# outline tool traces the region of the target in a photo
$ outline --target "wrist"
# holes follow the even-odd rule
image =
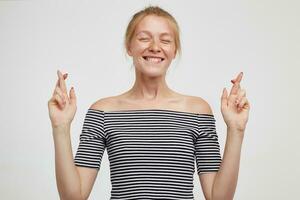
[[[227,127],[227,134],[238,137],[242,139],[243,139],[245,130],[237,129],[238,128]]]
[[[245,132],[245,129],[241,129],[233,127],[227,126],[227,130],[230,130],[236,132]]]
[[[53,132],[61,132],[70,131],[71,128],[71,124],[61,124],[59,125],[52,125]]]

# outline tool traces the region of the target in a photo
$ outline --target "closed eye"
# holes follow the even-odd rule
[[[148,38],[141,38],[138,40],[143,41],[148,41],[150,39]]]
[[[168,40],[162,40],[163,43],[170,43],[172,41]]]

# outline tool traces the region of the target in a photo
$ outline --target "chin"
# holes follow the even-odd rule
[[[141,66],[138,70],[143,74],[150,77],[157,77],[162,76],[166,74],[166,71],[164,67],[150,66],[146,65],[148,66]]]
[[[149,69],[144,69],[143,72],[145,74],[152,77],[158,76],[157,77],[161,76],[165,76],[166,74],[167,69],[166,71],[165,68],[156,69],[154,68],[151,69],[147,68]]]
[[[165,75],[169,65],[165,62],[166,60],[161,63],[152,63],[154,64],[144,61],[146,60],[140,60],[134,64],[137,70],[144,74],[148,76],[154,77],[155,76],[161,76]]]

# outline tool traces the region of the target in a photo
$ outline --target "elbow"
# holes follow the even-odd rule
[[[207,199],[208,200],[233,200],[233,196],[232,195],[228,196],[224,195],[213,195],[212,193],[211,198]]]
[[[233,200],[233,198],[217,197],[213,197],[210,199],[205,199],[208,200]]]
[[[81,189],[75,189],[75,187],[71,187],[68,191],[66,187],[58,187],[58,191],[60,199],[61,200],[87,200],[88,198],[89,197],[84,197],[84,196],[80,190]]]
[[[60,198],[60,200],[87,200],[85,199],[80,197],[76,197],[68,196],[66,197]]]
[[[64,195],[60,194],[60,200],[86,200],[88,199],[83,197],[79,194],[66,194]]]
[[[233,196],[235,195],[230,194],[218,193],[213,190],[209,199],[205,199],[208,200],[233,200]]]

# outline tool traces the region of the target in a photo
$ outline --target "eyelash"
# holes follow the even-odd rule
[[[148,38],[141,38],[138,40],[143,41],[148,41],[150,39]],[[170,43],[172,41],[170,40],[162,40],[163,43]]]
[[[168,40],[161,40],[166,43],[170,43],[172,41]]]
[[[150,39],[148,38],[141,38],[138,40],[143,41],[148,41]]]

